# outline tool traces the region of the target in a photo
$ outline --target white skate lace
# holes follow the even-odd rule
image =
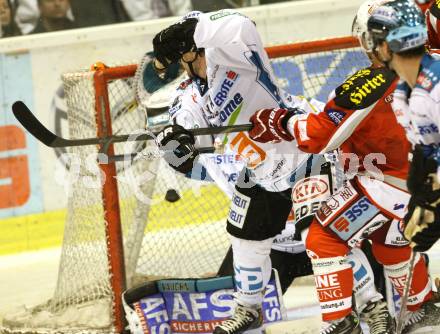
[[[379,334],[387,331],[388,327],[388,321],[387,319],[389,315],[388,312],[387,307],[385,303],[380,303],[375,306],[371,311],[366,314],[366,320],[369,326],[370,334]]]
[[[250,322],[251,322],[255,319],[254,318],[250,316],[248,311],[244,308],[239,306],[237,306],[234,315],[231,319],[227,320],[222,323],[221,327],[229,331],[233,331],[238,329]]]

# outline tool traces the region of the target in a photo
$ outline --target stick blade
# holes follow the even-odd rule
[[[12,110],[15,117],[25,129],[33,135],[37,139],[46,145],[52,147],[56,147],[57,139],[58,137],[47,129],[33,114],[23,101],[16,101],[12,106]]]

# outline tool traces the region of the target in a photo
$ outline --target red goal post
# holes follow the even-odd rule
[[[52,299],[18,318],[8,314],[4,316],[3,329],[10,333],[36,332],[41,333],[79,333],[86,330],[90,333],[121,333],[125,324],[121,298],[121,292],[140,281],[160,277],[199,277],[215,274],[229,246],[225,228],[225,222],[229,201],[219,188],[212,184],[191,181],[175,173],[161,160],[137,160],[132,163],[113,162],[99,165],[94,158],[102,147],[77,147],[69,150],[72,172],[75,159],[79,161],[77,182],[71,188],[57,287]],[[97,66],[92,70],[80,71],[63,75],[70,133],[71,138],[99,137],[130,133],[148,125],[144,113],[135,105],[132,81],[137,64],[111,67]],[[359,48],[357,38],[343,37],[266,47],[276,75],[280,80],[280,86],[292,93],[325,100],[329,92],[355,70],[367,64],[368,60]],[[109,144],[108,151],[110,155],[144,150],[151,144]],[[176,190],[180,197],[176,202],[167,201],[165,194],[170,189]],[[76,312],[81,316],[70,317],[66,315]],[[43,313],[49,318],[45,324]],[[85,162],[96,162],[89,166]],[[95,319],[104,315],[103,319]]]

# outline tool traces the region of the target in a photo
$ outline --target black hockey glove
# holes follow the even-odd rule
[[[168,125],[157,136],[156,141],[160,150],[164,151],[164,158],[169,165],[174,169],[179,172],[186,174],[192,171],[194,162],[200,152],[194,147],[195,139],[193,134],[181,126],[179,125]]]
[[[425,151],[430,147],[420,145],[416,145],[413,151],[413,156],[408,177],[407,184],[411,197],[408,206],[408,212],[404,218],[405,225],[404,234],[406,239],[410,241],[412,247],[417,251],[427,251],[440,237],[440,185],[437,181],[437,163],[432,152]]]
[[[432,203],[431,206],[432,210],[427,208],[423,208],[415,203],[415,202],[412,196],[408,208],[408,212],[405,216],[404,219],[405,224],[404,233],[405,238],[410,241],[410,245],[415,251],[422,252],[426,251],[431,248],[436,241],[440,238],[440,208],[438,207],[438,203]]]
[[[190,51],[195,51],[196,47],[193,36],[198,19],[193,18],[189,18],[172,25],[158,33],[153,40],[153,45],[155,58],[165,67],[172,63],[178,62],[183,54]]]
[[[437,168],[437,163],[430,152],[425,151],[430,148],[428,146],[416,145],[412,153],[413,155],[408,177],[407,184],[408,189],[412,196],[412,201],[418,205],[426,208],[430,208],[430,204],[433,203],[440,198],[440,191],[436,185],[438,185],[436,176]]]

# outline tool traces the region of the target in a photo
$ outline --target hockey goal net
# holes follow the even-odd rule
[[[124,324],[120,297],[122,290],[144,280],[161,277],[199,277],[215,275],[229,246],[225,226],[229,200],[213,183],[193,181],[173,172],[162,159],[137,159],[133,161],[96,163],[101,146],[86,146],[69,149],[68,154],[70,178],[75,178],[69,193],[68,211],[56,290],[51,300],[33,309],[6,315],[3,324],[5,332],[56,333],[100,333],[121,332]],[[68,110],[69,138],[81,138],[131,133],[149,126],[143,111],[136,107],[132,83],[136,65],[100,68],[91,71],[82,71],[63,75]],[[348,37],[276,46],[267,48],[279,85],[290,93],[310,97],[325,101],[329,93],[350,74],[369,63],[354,38]],[[119,155],[154,148],[152,143],[131,143],[108,144],[109,155]]]

